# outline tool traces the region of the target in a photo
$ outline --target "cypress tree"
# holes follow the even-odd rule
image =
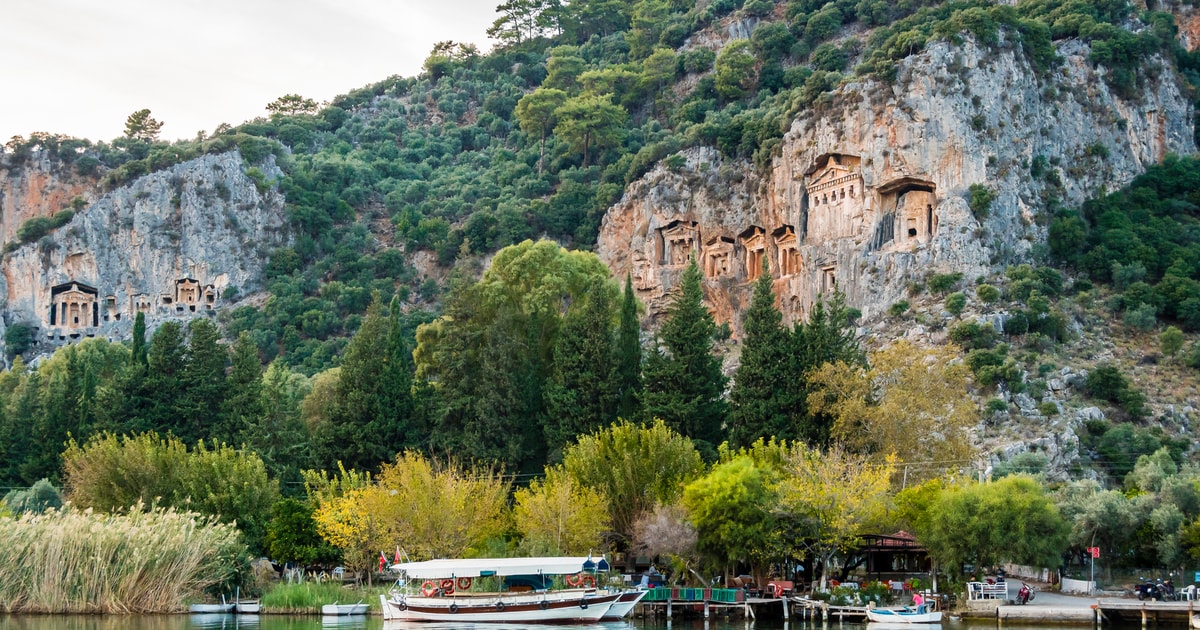
[[[563,447],[578,436],[608,425],[616,419],[618,397],[612,328],[613,314],[609,291],[602,279],[591,282],[583,303],[568,311],[563,320],[554,349],[553,373],[545,391],[546,417],[544,429],[550,461],[560,461]]]
[[[145,365],[147,361],[146,338],[146,326],[144,313],[139,311],[136,315],[132,333],[131,360],[131,365]]]
[[[180,325],[174,321],[167,321],[157,329],[151,338],[147,353],[147,367],[145,377],[140,384],[132,383],[136,388],[135,399],[142,405],[130,422],[132,430],[139,431],[153,430],[159,432],[170,431],[185,441],[184,433],[190,433],[190,428],[184,425],[177,405],[182,387],[182,378],[186,362],[186,347]]]
[[[221,408],[222,425],[215,434],[218,439],[233,444],[247,443],[247,433],[260,418],[262,413],[261,392],[262,365],[257,348],[246,331],[241,331],[232,349],[231,368],[226,382],[227,392]]]
[[[619,400],[619,416],[628,420],[638,417],[640,410],[640,402],[642,386],[642,352],[636,300],[631,283],[631,276],[627,273],[620,315],[616,353]]]
[[[680,291],[668,308],[666,320],[660,331],[663,350],[654,350],[647,360],[644,373],[644,414],[647,419],[660,418],[671,428],[693,440],[698,448],[709,458],[715,457],[715,447],[723,441],[722,425],[726,418],[726,404],[722,397],[726,380],[721,370],[721,360],[712,353],[716,327],[712,316],[704,306],[700,272],[694,257],[681,276]]]
[[[378,392],[380,412],[372,424],[372,431],[392,454],[421,444],[425,433],[416,425],[411,391],[413,367],[412,362],[412,348],[406,343],[401,317],[400,299],[394,296],[390,302],[386,342],[382,359]]]
[[[791,334],[792,356],[790,372],[784,382],[790,386],[791,392],[787,395],[794,401],[796,434],[789,437],[802,439],[813,445],[824,445],[828,443],[833,419],[826,414],[813,414],[808,411],[807,398],[812,389],[807,380],[806,374],[826,363],[841,361],[854,365],[865,365],[866,357],[855,337],[853,322],[857,316],[854,310],[846,306],[844,295],[838,290],[827,305],[819,296],[806,323],[797,322]]]
[[[760,437],[792,438],[794,431],[791,427],[790,414],[793,402],[787,394],[787,382],[789,367],[789,335],[782,325],[782,315],[775,305],[772,279],[764,259],[763,270],[755,284],[751,305],[745,315],[743,341],[739,367],[734,376],[734,383],[730,395],[730,440],[736,446],[748,446]]]
[[[193,319],[188,326],[190,339],[185,354],[179,381],[182,388],[178,395],[177,409],[180,416],[180,431],[178,437],[189,443],[212,438],[216,432],[222,430],[225,423],[221,418],[221,407],[226,395],[226,366],[228,362],[228,352],[219,342],[220,334],[215,324],[207,319]]]

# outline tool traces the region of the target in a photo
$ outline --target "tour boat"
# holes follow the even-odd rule
[[[870,622],[893,624],[939,624],[942,620],[942,611],[918,612],[914,610],[874,609],[868,609],[866,613]]]
[[[468,560],[446,559],[397,564],[391,567],[401,576],[390,597],[380,595],[385,620],[472,623],[529,623],[542,622],[587,623],[600,621],[624,593],[597,590],[592,572],[609,570],[607,561],[581,557],[544,557],[532,558],[472,559]],[[476,578],[500,578],[504,584],[522,586],[528,590],[503,590],[491,592],[468,591]],[[568,588],[549,589],[556,576],[564,576]]]

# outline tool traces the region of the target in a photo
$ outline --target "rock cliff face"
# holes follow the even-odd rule
[[[837,288],[867,317],[883,312],[931,273],[961,272],[968,280],[1028,257],[1036,244],[1044,242],[1049,198],[1072,207],[1106,187],[1114,190],[1169,153],[1193,154],[1192,110],[1173,74],[1160,59],[1143,68],[1139,91],[1133,98],[1118,97],[1105,83],[1104,72],[1087,62],[1088,46],[1073,40],[1058,47],[1065,63],[1040,77],[1012,45],[986,50],[968,41],[958,46],[940,42],[902,63],[893,84],[871,82],[842,85],[832,102],[798,117],[783,140],[782,153],[764,175],[744,163],[724,163],[714,150],[692,149],[678,172],[661,165],[628,188],[623,199],[606,212],[597,251],[619,276],[629,271],[653,318],[659,316],[689,257],[694,255],[704,271],[708,301],[718,320],[730,323],[738,335],[741,311],[765,257],[786,318],[803,318],[821,292]],[[966,201],[971,184],[987,186],[995,195],[986,212],[972,210]]]
[[[98,182],[97,178],[78,175],[70,166],[64,166],[50,159],[42,152],[36,152],[33,158],[23,162],[20,167],[9,169],[0,167],[0,244],[16,240],[17,231],[25,220],[41,216],[48,216],[70,206],[72,200],[79,196],[89,201],[93,198]]]
[[[5,256],[0,281],[0,304],[6,324],[21,323],[35,328],[34,341],[48,351],[55,345],[90,336],[126,337],[137,312],[146,313],[149,328],[168,318],[213,315],[228,295],[256,289],[271,248],[286,242],[282,196],[272,188],[261,192],[245,173],[241,157],[236,153],[203,157],[142,178],[102,196],[75,215],[72,220],[38,242],[26,245]],[[280,174],[271,161],[263,168],[272,179]]]

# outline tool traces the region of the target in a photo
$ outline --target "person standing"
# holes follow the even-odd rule
[[[916,608],[918,614],[925,614],[925,601],[922,595],[919,591],[913,591],[913,604]]]

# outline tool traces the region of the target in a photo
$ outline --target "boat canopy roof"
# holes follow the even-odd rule
[[[590,557],[540,557],[518,558],[450,559],[438,559],[420,562],[400,563],[391,566],[393,570],[404,573],[411,579],[421,579],[496,576],[547,575],[573,574],[588,571],[606,571],[610,568],[605,558],[594,559]]]

